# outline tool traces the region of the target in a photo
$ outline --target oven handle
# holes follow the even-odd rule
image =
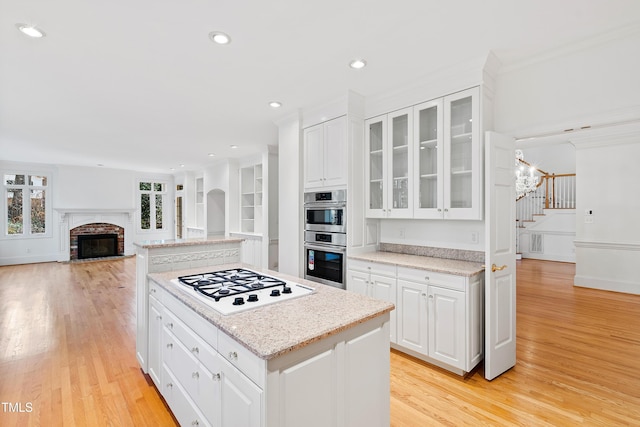
[[[346,247],[329,245],[325,245],[313,244],[305,243],[304,245],[305,249],[317,250],[322,251],[331,251],[338,252],[342,254],[346,254]]]
[[[322,201],[324,202],[310,202],[304,203],[304,207],[307,208],[346,208],[346,202],[339,201],[333,202],[328,202]]]

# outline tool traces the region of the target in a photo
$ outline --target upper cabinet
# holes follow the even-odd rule
[[[365,122],[365,129],[366,151],[365,168],[367,179],[366,201],[367,217],[374,218],[411,218],[413,214],[413,134],[413,112],[412,107],[370,119]]]
[[[347,183],[347,140],[346,115],[304,129],[304,190],[331,187],[345,187]]]
[[[374,218],[478,219],[482,219],[481,195],[482,191],[479,101],[479,89],[477,87],[367,120],[365,126],[367,149],[365,168],[368,188],[366,195],[367,217]]]
[[[443,217],[447,219],[482,219],[482,207],[481,200],[482,186],[481,163],[482,157],[480,140],[479,87],[471,89],[444,97],[444,107],[445,111],[444,120],[444,194]]]

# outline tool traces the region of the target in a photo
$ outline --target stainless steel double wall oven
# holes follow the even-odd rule
[[[347,240],[346,190],[336,190],[321,192],[309,192],[304,194],[304,205],[305,223],[304,240],[305,278],[325,284],[345,289],[346,244]]]

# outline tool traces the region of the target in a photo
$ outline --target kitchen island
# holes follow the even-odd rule
[[[148,348],[148,309],[149,303],[148,299],[149,287],[147,274],[151,273],[186,269],[240,262],[241,246],[243,239],[222,237],[209,239],[201,238],[158,240],[150,240],[133,243],[136,248],[136,306],[137,327],[136,336],[136,354],[138,361],[144,372],[147,372]]]
[[[238,267],[240,263],[210,267],[149,274],[148,319],[148,372],[179,422],[184,425],[264,426],[389,426],[389,313],[394,307],[390,303],[271,271],[263,273],[315,289],[312,294],[233,314],[222,315],[194,295],[194,290],[174,281],[179,276]]]

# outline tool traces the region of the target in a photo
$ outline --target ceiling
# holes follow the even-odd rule
[[[339,98],[350,89],[367,97],[417,81],[436,71],[494,52],[503,64],[515,64],[534,54],[640,22],[640,0],[403,0],[326,0],[319,2],[299,0],[135,0],[88,1],[76,0],[0,0],[0,160],[90,166],[168,173],[183,170],[199,170],[221,158],[247,156],[277,143],[277,128],[274,122],[292,113]],[[34,40],[17,31],[17,22],[38,26],[47,36]],[[233,39],[229,45],[215,45],[207,36],[212,31],[224,31]],[[365,58],[369,66],[357,71],[347,66],[353,58]],[[267,103],[278,99],[284,106],[274,110]]]

